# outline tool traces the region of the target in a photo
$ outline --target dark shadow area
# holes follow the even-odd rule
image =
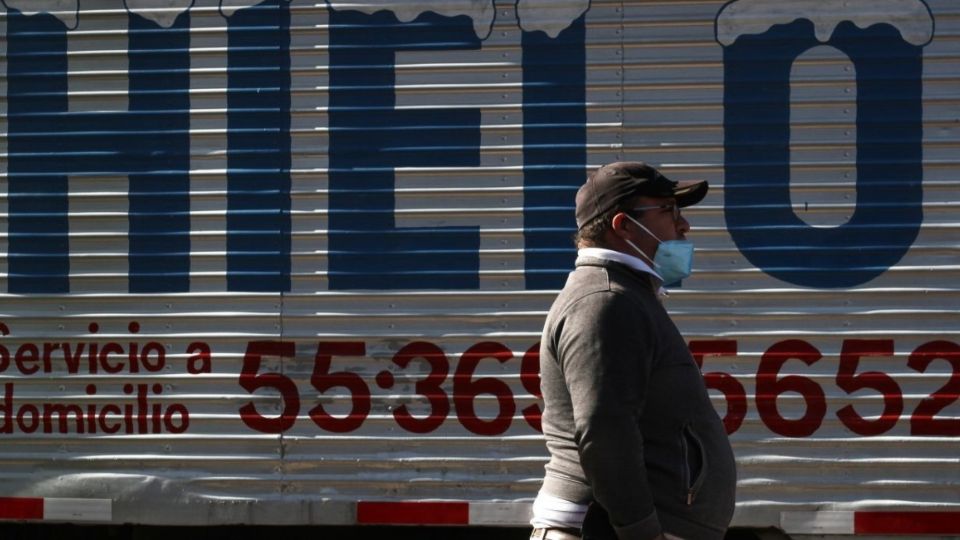
[[[522,540],[529,538],[530,530],[525,528],[459,527],[446,527],[316,526],[246,526],[242,525],[224,526],[187,526],[183,527],[130,525],[108,526],[88,526],[64,524],[6,523],[0,525],[0,539],[5,540],[376,540],[448,540],[452,539],[473,540],[489,539]]]
[[[0,539],[5,540],[379,540],[383,539],[398,540],[527,540],[531,531],[527,528],[412,526],[408,527],[366,526],[250,526],[242,525],[220,526],[187,526],[89,525],[18,523],[0,523]],[[756,540],[760,538],[755,531],[748,529],[731,529],[726,536],[726,540]]]

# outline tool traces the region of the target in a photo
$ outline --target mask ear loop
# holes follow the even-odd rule
[[[659,265],[652,259],[630,240],[626,238],[622,239],[635,250],[655,268],[659,268]],[[661,244],[663,243],[660,239],[639,222],[627,213],[624,213],[624,216],[641,228]]]
[[[628,239],[623,239],[627,243],[638,253],[645,259],[655,268],[660,267],[638,247],[634,243]]]
[[[636,220],[631,216],[627,213],[623,213],[628,219],[641,228],[657,241],[658,243],[662,244],[663,242],[647,228],[643,224]]]

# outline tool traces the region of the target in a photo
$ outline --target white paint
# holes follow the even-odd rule
[[[716,18],[716,39],[724,46],[732,45],[740,35],[761,34],[776,24],[788,24],[798,19],[808,19],[814,23],[816,37],[820,42],[827,43],[839,22],[848,21],[863,29],[879,23],[887,23],[898,29],[906,42],[919,46],[925,45],[932,39],[934,23],[927,5],[921,0],[736,0],[724,6]]]
[[[220,12],[226,17],[232,16],[236,11],[258,5],[264,2],[264,0],[220,0]]]
[[[780,528],[789,534],[835,534],[850,535],[854,534],[854,512],[848,511],[788,511],[780,513]]]
[[[66,521],[75,522],[79,521],[90,522],[110,522],[112,518],[112,501],[108,499],[51,498],[44,498],[43,503],[43,519],[53,521]]]
[[[339,10],[354,10],[369,14],[385,10],[394,13],[400,22],[411,22],[425,12],[432,12],[445,16],[465,15],[472,18],[476,35],[484,40],[490,33],[497,13],[493,0],[419,0],[413,1],[385,0],[346,1],[326,0],[329,8]],[[590,0],[553,0],[546,5],[540,0],[517,0],[517,17],[521,28],[527,32],[542,31],[553,39],[590,8]],[[162,27],[169,28],[174,24],[177,17],[191,8],[195,0],[123,0],[128,11],[155,22]],[[71,29],[77,28],[79,0],[2,0],[7,7],[16,9],[29,16],[41,13],[51,13]],[[261,4],[264,0],[220,0],[220,12],[227,17],[232,16],[236,11]]]
[[[76,29],[78,22],[78,18],[79,0],[3,0],[4,5],[8,8],[17,9],[25,15],[30,16],[42,13],[48,13],[53,15],[64,23],[68,29]]]
[[[128,11],[152,21],[164,28],[169,28],[173,26],[177,17],[181,14],[189,10],[193,4],[193,0],[123,0]]]
[[[578,18],[590,8],[590,0],[552,0],[548,3],[541,0],[519,0],[517,8],[519,23],[521,28],[526,31],[544,31],[549,37],[554,38],[567,28]]]
[[[411,22],[425,12],[433,12],[443,16],[451,16],[465,15],[472,18],[476,35],[484,40],[490,34],[496,15],[496,7],[493,0],[417,0],[413,1],[393,0],[371,0],[353,1],[327,0],[328,7],[339,11],[352,10],[370,14],[385,10],[393,13],[400,22]],[[552,39],[568,27],[590,7],[590,0],[552,0],[548,3],[541,0],[517,0],[517,17],[521,28],[526,31],[545,31]]]
[[[373,0],[351,1],[327,0],[328,6],[332,9],[339,11],[353,10],[368,14],[373,14],[380,11],[391,11],[401,23],[411,22],[425,12],[431,12],[450,17],[464,15],[472,18],[476,35],[481,38],[486,38],[490,33],[496,14],[496,10],[493,0],[415,0],[411,1],[395,0]]]
[[[527,525],[532,517],[532,503],[506,502],[492,502],[488,503],[469,503],[468,521],[469,525],[482,525],[501,526],[506,524],[521,525]]]
[[[188,10],[193,4],[195,0],[124,0],[124,5],[129,12],[134,13],[155,22],[162,27],[167,28],[171,27],[179,15]],[[75,29],[78,25],[79,0],[3,0],[3,4],[9,8],[17,9],[25,15],[30,16],[42,13],[49,13],[61,20],[68,29]],[[250,0],[254,4],[259,3],[263,0]]]

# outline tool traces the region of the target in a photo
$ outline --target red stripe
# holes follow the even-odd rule
[[[960,512],[929,512],[917,511],[915,512],[855,512],[854,521],[855,534],[936,534],[947,535],[960,534]]]
[[[8,498],[0,497],[0,519],[43,519],[43,498]]]
[[[465,502],[370,502],[362,501],[357,503],[357,524],[366,524],[399,525],[467,525],[469,521],[469,504]]]

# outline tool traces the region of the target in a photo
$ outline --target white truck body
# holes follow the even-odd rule
[[[0,519],[172,525],[444,524],[524,526],[547,459],[540,432],[536,349],[544,316],[573,263],[573,195],[591,167],[619,159],[650,161],[674,179],[707,178],[712,189],[703,203],[685,211],[697,248],[693,276],[671,289],[666,304],[699,361],[735,448],[739,473],[736,527],[778,528],[791,536],[960,534],[960,150],[960,4],[952,0],[518,1],[3,0],[0,10],[0,491]]]

